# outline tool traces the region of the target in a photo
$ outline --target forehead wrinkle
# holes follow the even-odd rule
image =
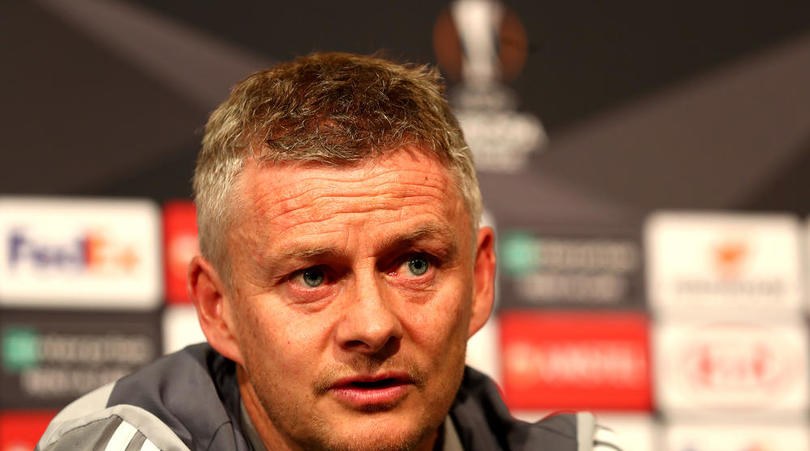
[[[276,235],[291,233],[291,229],[299,227],[319,227],[323,224],[344,216],[358,216],[360,221],[376,220],[383,221],[379,224],[400,223],[405,220],[414,218],[410,207],[418,207],[430,203],[438,207],[432,211],[417,211],[420,215],[425,214],[435,216],[438,221],[452,218],[459,214],[465,214],[463,201],[458,196],[455,202],[448,205],[441,202],[442,193],[436,193],[415,195],[404,192],[396,195],[388,193],[384,196],[369,196],[370,201],[345,205],[334,201],[342,196],[324,196],[300,210],[296,209],[277,214],[272,220],[276,227],[280,228]],[[396,205],[391,205],[388,201],[393,198],[398,198],[402,201]],[[384,212],[392,212],[399,213],[394,216],[386,216]],[[320,234],[329,233],[321,230]]]
[[[274,173],[263,171],[258,167],[251,171],[256,186],[263,187],[253,192],[253,200],[260,214],[272,214],[277,211],[281,214],[306,206],[318,198],[323,198],[332,192],[344,190],[339,196],[347,198],[374,195],[392,195],[385,190],[407,191],[412,187],[438,190],[437,195],[443,195],[449,185],[447,180],[456,181],[443,168],[426,172],[415,169],[405,168],[396,165],[388,166],[384,164],[372,164],[367,167],[340,169],[342,168],[301,167],[309,176],[302,180],[295,176],[287,184]],[[353,193],[359,189],[361,191],[371,189],[371,193]],[[293,170],[299,165],[291,165],[289,169]],[[270,183],[263,183],[263,179]]]
[[[319,196],[314,199],[308,198],[297,201],[290,200],[279,204],[269,206],[264,210],[270,217],[271,221],[286,228],[294,227],[300,223],[306,223],[315,224],[333,219],[337,216],[357,214],[372,214],[376,212],[399,211],[403,213],[409,207],[422,205],[440,200],[444,197],[444,192],[439,188],[431,188],[429,193],[414,194],[414,191],[402,186],[394,191],[381,186],[378,193],[326,194]],[[341,204],[340,199],[362,199],[367,198],[365,202],[355,202],[348,204]],[[396,205],[390,205],[390,200],[400,200]]]
[[[431,214],[453,217],[460,206],[463,210],[463,200],[453,177],[443,169],[437,170],[429,165],[425,171],[393,165],[375,164],[370,167],[343,170],[339,168],[306,168],[304,172],[292,172],[290,177],[284,177],[286,171],[251,171],[254,222],[259,228],[254,232],[269,239],[270,228],[278,228],[272,235],[296,233],[299,226],[328,227],[328,220],[340,216],[356,214],[360,220],[372,219],[375,212],[380,213],[376,218],[386,223],[414,219],[408,208],[429,203],[438,208]],[[456,200],[449,205],[442,201],[449,195]],[[326,252],[326,248],[306,252],[300,255]],[[398,212],[395,218],[385,214],[392,211]],[[340,203],[341,199],[353,199],[346,203]],[[393,199],[397,200],[394,205],[389,205]],[[269,222],[276,224],[268,229]],[[252,239],[262,239],[259,235]]]
[[[325,186],[332,186],[342,184],[348,185],[379,186],[391,183],[414,183],[426,185],[446,186],[445,180],[453,177],[445,171],[428,171],[417,169],[404,168],[397,166],[393,166],[382,169],[377,165],[370,168],[357,169],[331,168],[302,168],[303,172],[310,175],[303,180],[306,183],[313,182]],[[415,175],[414,180],[418,178],[419,182],[407,182],[400,180],[406,175]],[[300,186],[300,180],[286,184],[293,187]],[[259,178],[266,177],[267,173],[259,173],[255,176]],[[394,179],[389,181],[375,181],[381,178]],[[287,189],[283,186],[278,186],[279,189]]]
[[[429,191],[436,191],[436,195],[442,195],[445,190],[446,185],[439,179],[430,180],[435,183],[426,183],[426,180],[413,181],[400,179],[380,182],[376,182],[372,179],[361,179],[348,181],[343,179],[309,179],[303,185],[312,185],[306,189],[294,188],[289,191],[289,196],[279,198],[275,203],[286,203],[305,204],[323,198],[351,198],[374,197],[406,197],[414,192],[414,188]],[[302,198],[306,200],[294,202]]]
[[[324,223],[328,224],[331,221],[343,216],[363,215],[369,213],[378,213],[386,211],[391,211],[400,213],[397,217],[380,223],[379,225],[385,225],[393,223],[400,223],[408,217],[402,207],[383,207],[371,205],[360,209],[352,209],[348,211],[330,211],[319,216],[320,217],[307,216],[298,220],[284,221],[280,221],[275,224],[282,229],[274,233],[278,236],[290,233],[295,233],[290,230],[300,227],[316,227]],[[342,232],[339,230],[333,231],[319,231],[317,235],[323,235]],[[361,218],[364,220],[369,220],[372,218]]]
[[[258,213],[262,216],[269,216],[277,218],[300,209],[312,206],[317,207],[316,203],[321,202],[332,204],[331,200],[340,199],[356,199],[365,197],[382,199],[413,198],[417,200],[426,196],[444,197],[445,187],[438,179],[434,184],[427,185],[423,182],[418,182],[397,180],[379,183],[372,183],[368,180],[356,180],[351,182],[341,179],[333,179],[331,184],[329,179],[321,179],[317,180],[309,180],[302,186],[293,184],[291,189],[283,189],[280,195],[276,194],[273,189],[261,189],[254,193],[253,202]],[[356,185],[356,189],[346,189],[347,184]],[[419,190],[424,192],[415,195],[414,192]]]

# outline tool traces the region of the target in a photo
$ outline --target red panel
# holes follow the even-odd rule
[[[192,201],[173,201],[164,205],[163,215],[164,233],[164,253],[166,294],[167,302],[171,304],[180,304],[190,302],[187,290],[187,276],[188,264],[193,256],[198,253],[197,237],[196,210]]]
[[[34,448],[50,422],[57,412],[55,411],[5,411],[0,413],[0,451],[15,451],[30,450]]]
[[[503,311],[500,317],[503,386],[507,404],[514,409],[591,409],[652,410],[650,379],[648,321],[645,315],[635,313],[599,312],[565,312]]]

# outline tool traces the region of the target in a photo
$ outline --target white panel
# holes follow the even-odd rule
[[[498,323],[495,318],[498,304],[498,291],[496,288],[494,296],[492,312],[487,322],[478,332],[469,339],[467,349],[466,363],[491,377],[496,383],[500,383],[500,366],[498,343]],[[497,226],[494,216],[485,208],[482,212],[480,223],[480,227],[490,227],[497,232]],[[496,271],[496,278],[495,282],[497,288],[498,282],[498,275]]]
[[[467,365],[477,369],[491,377],[496,383],[500,383],[500,364],[498,346],[498,323],[493,316],[468,342],[466,361]]]
[[[189,345],[206,341],[206,338],[200,328],[195,309],[192,305],[181,305],[177,306],[168,306],[163,314],[163,326],[164,352],[166,354],[177,351]]]
[[[0,305],[27,307],[60,308],[148,309],[157,306],[162,296],[162,279],[160,259],[160,232],[158,208],[154,203],[144,200],[99,200],[83,198],[58,198],[0,197]]]
[[[799,241],[800,237],[798,219],[785,215],[705,214],[691,213],[658,213],[649,219],[645,228],[645,243],[647,254],[647,275],[648,297],[652,307],[660,314],[672,313],[699,316],[705,314],[725,314],[729,313],[755,315],[763,313],[788,313],[800,311],[802,304],[802,277]]]
[[[666,444],[665,451],[767,451],[771,450],[790,451],[808,451],[808,431],[805,424],[801,423],[789,424],[748,424],[744,423],[732,424],[675,424],[668,427],[664,436]]]
[[[760,418],[802,418],[808,405],[807,333],[803,321],[745,322],[720,321],[714,322],[682,322],[668,321],[660,322],[654,327],[655,386],[658,408],[669,417]]]

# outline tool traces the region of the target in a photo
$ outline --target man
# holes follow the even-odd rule
[[[343,54],[315,54],[253,75],[239,84],[209,119],[194,178],[201,252],[191,263],[189,287],[208,344],[187,348],[76,401],[57,417],[39,443],[40,450],[85,449],[250,449],[419,450],[442,449],[592,449],[595,428],[592,415],[561,415],[534,425],[511,419],[488,378],[464,366],[466,340],[485,324],[492,308],[495,261],[493,231],[479,225],[481,198],[470,152],[442,94],[436,73],[423,67],[397,65],[382,59]]]

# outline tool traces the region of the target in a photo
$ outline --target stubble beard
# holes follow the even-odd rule
[[[324,451],[419,451],[432,449],[436,434],[439,431],[461,383],[464,365],[463,359],[453,380],[444,381],[438,391],[443,395],[442,399],[431,399],[416,419],[416,424],[408,430],[400,431],[390,435],[392,431],[378,428],[367,431],[353,431],[348,434],[337,435],[333,425],[327,418],[317,415],[307,418],[302,416],[300,412],[312,411],[311,407],[299,402],[290,409],[280,408],[270,394],[275,390],[257,390],[256,393],[263,408],[269,419],[279,432],[286,431],[288,439],[293,441],[298,449]],[[372,359],[359,359],[348,365],[352,372],[381,370],[392,368],[406,370],[412,379],[416,390],[423,390],[427,383],[428,376],[412,362],[402,362],[393,366],[389,360],[378,364]],[[348,373],[345,368],[327,370],[316,379],[313,403],[327,395],[332,382]],[[293,417],[306,424],[294,424]],[[374,415],[380,412],[368,412],[363,415]],[[351,423],[343,427],[352,428]],[[295,411],[300,413],[291,415]]]

